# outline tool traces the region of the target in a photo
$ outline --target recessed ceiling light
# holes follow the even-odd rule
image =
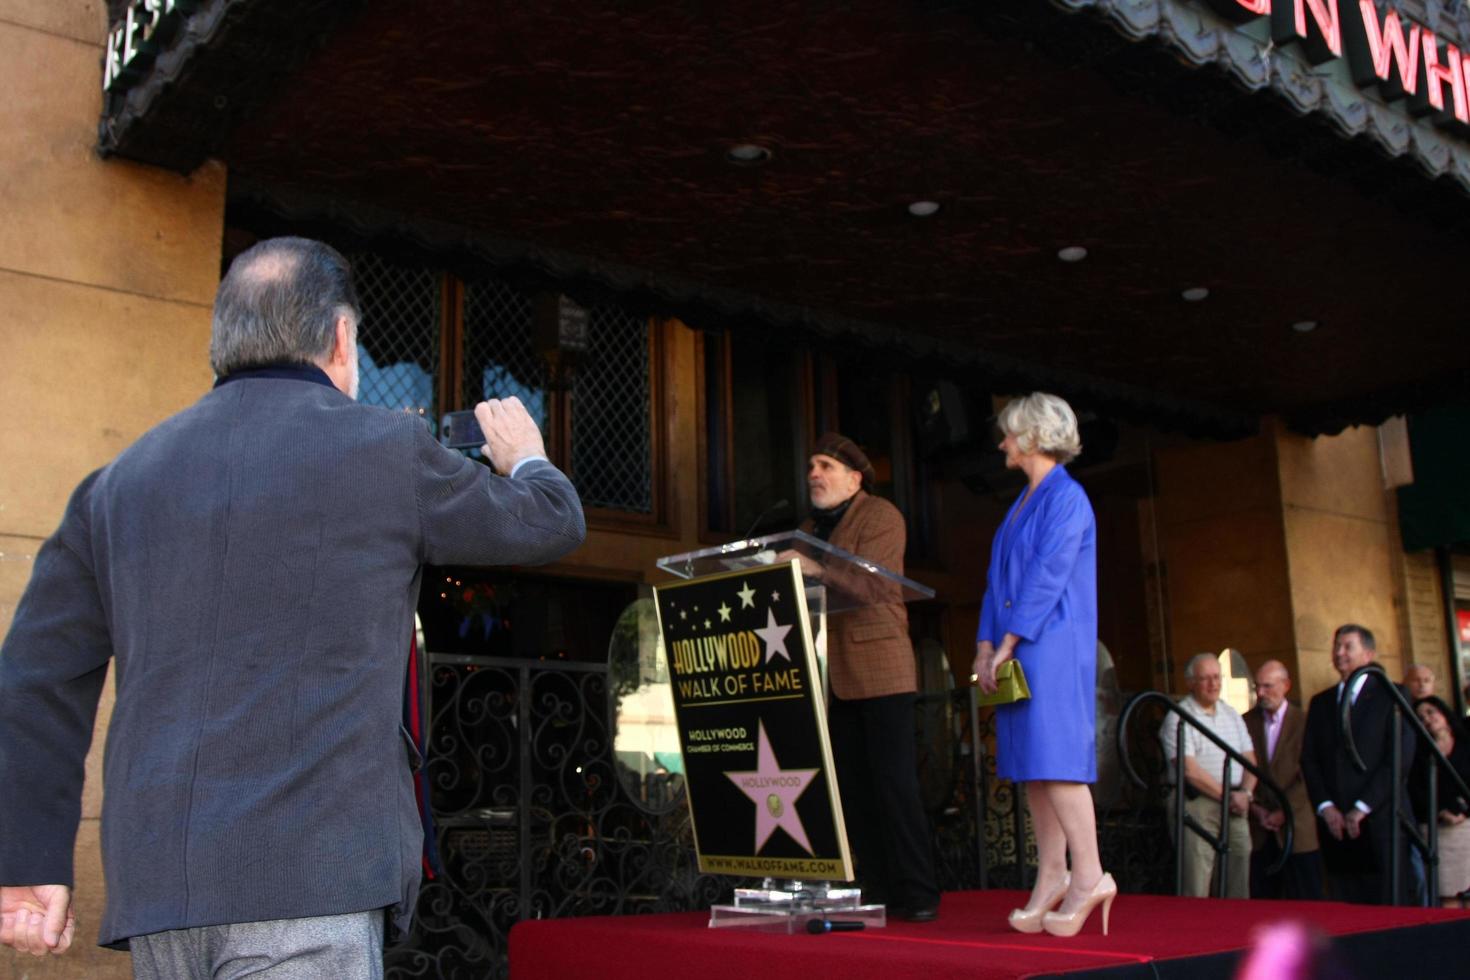
[[[1312,320],[1303,320],[1292,323],[1292,329],[1299,333],[1309,333],[1316,329],[1319,325],[1318,321]]]
[[[1057,254],[1058,257],[1061,261],[1071,263],[1079,262],[1086,258],[1088,254],[1087,248],[1080,246],[1068,246],[1060,249]]]
[[[1210,294],[1209,289],[1205,287],[1191,287],[1184,289],[1181,293],[1181,298],[1187,302],[1200,302],[1207,298]]]
[[[910,214],[919,217],[926,217],[935,214],[940,208],[939,203],[931,200],[918,200],[909,204],[907,209]]]
[[[772,153],[769,148],[753,143],[743,143],[730,146],[726,152],[726,157],[729,162],[748,166],[761,164],[771,159]]]

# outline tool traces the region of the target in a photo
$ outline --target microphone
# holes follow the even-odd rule
[[[784,511],[790,508],[790,499],[782,498],[761,512],[752,523],[746,533],[742,536],[742,540],[748,539],[757,527],[768,518]]]
[[[809,934],[817,935],[832,932],[839,932],[860,931],[864,929],[866,924],[862,921],[817,919],[808,919],[806,928]]]

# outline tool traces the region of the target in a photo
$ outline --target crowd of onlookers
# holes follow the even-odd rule
[[[1252,772],[1233,762],[1226,768],[1226,753],[1190,724],[1183,727],[1184,813],[1199,830],[1186,828],[1179,849],[1184,895],[1216,895],[1212,883],[1223,874],[1226,896],[1295,899],[1330,899],[1385,904],[1393,900],[1393,756],[1394,698],[1383,686],[1364,675],[1347,690],[1347,678],[1377,657],[1376,642],[1370,629],[1346,623],[1333,634],[1332,661],[1340,682],[1312,696],[1305,710],[1289,698],[1293,683],[1286,665],[1272,659],[1254,672],[1255,705],[1242,715],[1221,698],[1222,676],[1218,657],[1203,653],[1191,660],[1184,671],[1190,693],[1178,702],[1179,709],[1247,759],[1286,795],[1284,802]],[[1459,780],[1449,773],[1415,726],[1401,719],[1399,805],[1427,841],[1431,828],[1437,831],[1438,893],[1429,897],[1430,874],[1422,851],[1400,834],[1398,902],[1459,905],[1462,892],[1470,894],[1470,804],[1459,783],[1470,785],[1470,735],[1462,718],[1437,694],[1434,670],[1415,663],[1407,668],[1400,690]],[[1159,731],[1170,773],[1174,772],[1180,729],[1172,712]],[[1352,743],[1367,768],[1359,770],[1343,737],[1342,699],[1349,698]],[[1222,832],[1230,847],[1223,858],[1200,830],[1220,838],[1222,803],[1229,823]],[[1170,793],[1170,827],[1175,826],[1177,794]],[[1431,806],[1431,777],[1437,773],[1437,793]]]

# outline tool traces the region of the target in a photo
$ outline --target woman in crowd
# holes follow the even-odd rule
[[[993,542],[973,668],[982,691],[995,691],[997,668],[1014,657],[1023,667],[1032,698],[996,708],[997,774],[1024,785],[1038,847],[1039,875],[1026,907],[1012,911],[1009,922],[1017,931],[1068,936],[1078,933],[1093,909],[1101,903],[1103,934],[1117,887],[1100,866],[1091,785],[1096,779],[1095,728],[1095,663],[1097,642],[1096,527],[1089,499],[1064,466],[1081,452],[1076,416],[1064,399],[1037,392],[1009,403],[997,418],[1007,467],[1024,473],[1028,485],[1010,509]]]
[[[1458,895],[1470,886],[1470,804],[1450,777],[1441,768],[1437,788],[1439,868],[1439,895],[1444,905],[1458,905]],[[1416,713],[1462,780],[1470,785],[1470,737],[1463,723],[1443,700],[1431,695],[1415,702]],[[1416,815],[1422,826],[1431,819],[1428,802],[1428,781],[1431,770],[1436,768],[1436,756],[1422,744],[1416,753],[1409,784]]]

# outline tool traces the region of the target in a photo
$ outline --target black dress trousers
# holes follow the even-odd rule
[[[899,910],[937,908],[940,894],[935,877],[931,828],[920,799],[914,717],[915,694],[905,693],[874,698],[846,700],[831,696],[828,713],[829,731],[848,837],[866,900],[883,902]]]

